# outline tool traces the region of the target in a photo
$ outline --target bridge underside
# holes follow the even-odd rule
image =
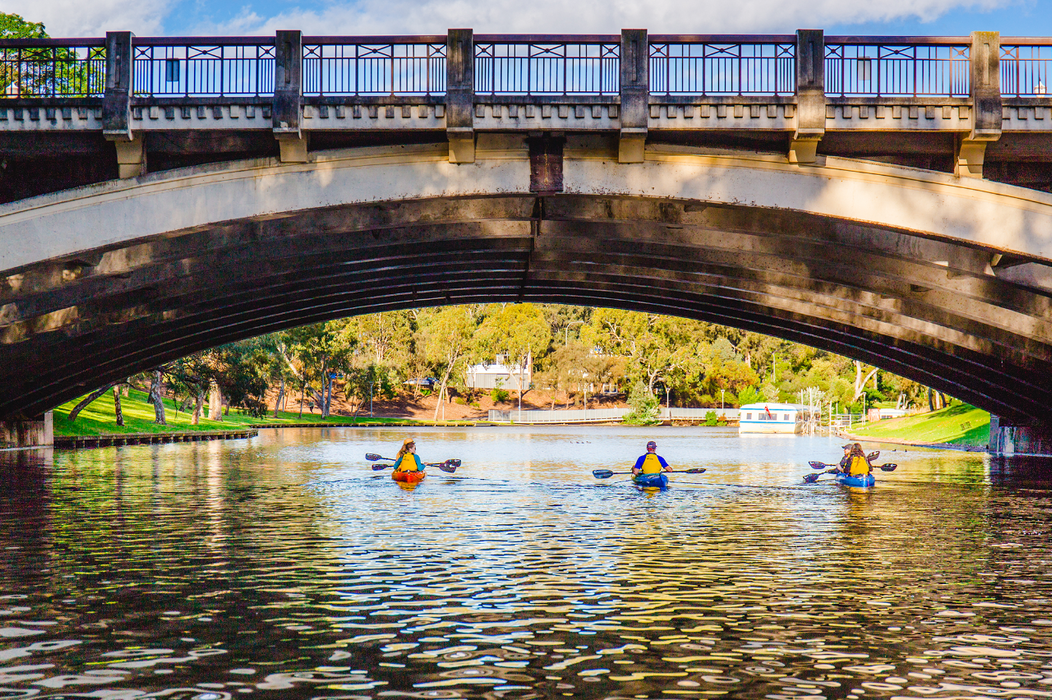
[[[98,248],[27,267],[8,275],[0,315],[0,416],[33,416],[104,384],[208,347],[311,322],[382,311],[473,302],[547,302],[615,307],[687,317],[765,333],[863,360],[946,392],[1011,420],[1048,422],[1052,395],[1052,353],[1049,294],[1037,294],[1007,277],[991,274],[991,251],[981,246],[809,213],[685,199],[595,194],[530,194],[514,193],[345,204],[224,222]]]

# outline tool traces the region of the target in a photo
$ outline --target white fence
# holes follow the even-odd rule
[[[488,420],[492,422],[508,422],[532,424],[599,423],[620,422],[631,409],[625,408],[609,408],[607,409],[546,410],[501,410],[491,409],[488,414]],[[717,416],[730,420],[738,420],[738,409],[688,408],[660,408],[659,418],[666,421],[684,421],[703,422],[709,412],[715,412]]]

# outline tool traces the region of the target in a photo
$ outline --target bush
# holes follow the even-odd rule
[[[716,426],[718,423],[718,416],[714,410],[711,410],[706,413],[705,418],[705,426]]]
[[[503,389],[499,388],[494,388],[491,392],[491,398],[494,403],[502,403],[508,401],[509,397],[509,392]]]
[[[660,423],[658,416],[659,412],[659,401],[641,381],[633,387],[628,400],[629,405],[632,410],[624,416],[624,423],[631,425],[652,425]]]
[[[453,402],[457,405],[466,405],[466,399],[458,396],[453,399]]]
[[[469,405],[473,408],[479,410],[481,409],[480,403],[477,401],[472,401]]]

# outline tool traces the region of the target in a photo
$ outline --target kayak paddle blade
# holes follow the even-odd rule
[[[454,473],[456,469],[456,465],[449,463],[452,461],[448,461],[443,463],[439,463],[435,465],[441,470],[448,473]]]
[[[890,464],[879,465],[879,467],[882,471],[889,472],[893,471],[897,468],[897,464],[892,463]]]
[[[379,455],[374,453],[367,453],[365,456],[366,460],[370,461],[374,461],[379,460],[384,458]]]
[[[867,456],[867,460],[871,462],[876,459],[879,458],[880,452],[878,451],[880,450],[869,453]]]
[[[372,470],[377,471],[383,470],[387,468],[392,465],[380,464],[375,464],[371,465]]]
[[[704,468],[692,468],[683,470],[679,473],[696,474],[700,474],[704,473],[708,470]]]
[[[812,469],[823,469],[832,465],[828,465],[817,461],[810,461],[809,464]]]
[[[462,463],[460,459],[450,459],[446,461],[447,464],[455,468],[461,466],[461,462]]]
[[[803,477],[803,481],[806,483],[815,483],[818,479],[821,474],[813,473],[812,474],[808,474]]]
[[[592,471],[594,478],[604,479],[609,478],[614,475],[614,472],[610,470],[597,469]]]

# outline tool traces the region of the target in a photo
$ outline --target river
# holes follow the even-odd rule
[[[805,485],[808,459],[838,460],[840,441],[830,437],[750,436],[719,428],[483,427],[459,429],[291,429],[262,431],[256,439],[57,452],[48,460],[7,452],[0,461],[0,698],[132,699],[327,698],[1029,698],[1052,697],[1052,485],[1023,465],[1004,465],[981,454],[884,448],[879,461],[899,464],[869,492],[852,491],[826,481]],[[674,468],[705,467],[705,475],[676,475],[666,491],[640,491],[620,476],[596,480],[592,469],[624,471],[651,437]],[[403,488],[363,459],[368,451],[392,456],[411,433],[424,461],[463,460],[452,476],[433,469],[417,489]]]

